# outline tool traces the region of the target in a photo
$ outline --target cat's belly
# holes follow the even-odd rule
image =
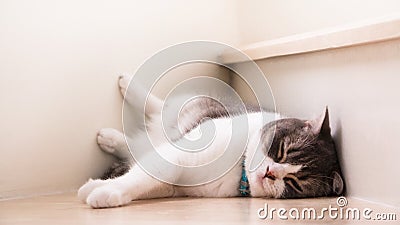
[[[252,114],[239,116],[232,118],[224,118],[216,119],[203,123],[201,134],[207,136],[205,133],[213,133],[213,138],[210,144],[205,148],[200,151],[182,150],[185,146],[186,140],[181,139],[173,144],[169,143],[164,143],[157,148],[158,153],[165,159],[178,166],[177,171],[176,184],[196,184],[208,182],[204,184],[195,186],[175,186],[175,192],[174,196],[209,197],[226,197],[239,196],[239,190],[242,171],[242,158],[248,146],[248,140],[257,133],[263,127],[263,115],[254,113]],[[185,167],[199,167],[208,166],[212,164],[216,167],[214,169],[210,167],[201,170],[200,174],[192,174],[185,171]],[[188,139],[195,138],[199,131],[192,131],[197,133],[189,133]],[[219,160],[217,164],[213,163],[215,160]]]
[[[234,167],[221,177],[213,181],[206,184],[195,186],[175,186],[175,197],[187,197],[185,196],[192,197],[234,197],[240,195],[239,189],[242,170],[241,162],[234,166]]]

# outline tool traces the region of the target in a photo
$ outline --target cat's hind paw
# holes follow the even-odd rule
[[[124,96],[126,95],[126,91],[129,85],[129,83],[131,79],[132,76],[126,73],[124,73],[120,75],[119,78],[118,84],[119,84],[120,91],[123,97]]]
[[[102,128],[98,133],[97,138],[97,142],[100,147],[102,150],[111,154],[117,154],[117,151],[125,151],[126,149],[126,145],[124,137],[122,133],[115,129],[109,128]]]
[[[107,185],[109,186],[105,186],[97,188],[91,192],[87,198],[87,204],[91,206],[93,208],[103,208],[116,207],[128,204],[132,199],[128,196],[123,194],[123,192],[114,187]]]

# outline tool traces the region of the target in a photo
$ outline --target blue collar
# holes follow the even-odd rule
[[[241,198],[242,197],[246,197],[250,196],[250,193],[249,184],[245,169],[245,161],[243,158],[242,165],[242,172],[241,177],[239,190]]]

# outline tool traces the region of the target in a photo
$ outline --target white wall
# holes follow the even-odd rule
[[[236,1],[225,0],[219,1],[206,0],[202,1],[81,1],[75,0],[67,1],[40,0],[36,1],[4,0],[0,2],[0,138],[0,198],[37,194],[75,189],[89,177],[101,174],[111,159],[99,151],[95,141],[97,130],[102,127],[110,127],[121,128],[121,99],[117,86],[118,72],[134,72],[143,61],[164,47],[184,41],[204,39],[236,44],[238,40],[236,9]]]
[[[249,1],[240,1],[238,9],[239,18],[239,29],[241,32],[241,44],[244,45],[256,42],[273,39],[290,35],[318,30],[330,27],[339,26],[343,24],[351,23],[370,19],[400,12],[400,2],[397,0],[305,0],[251,0]]]

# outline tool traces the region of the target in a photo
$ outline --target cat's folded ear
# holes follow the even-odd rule
[[[332,175],[333,179],[332,188],[334,194],[339,195],[343,194],[344,188],[344,182],[341,176],[338,172],[333,172]]]
[[[329,121],[329,117],[328,106],[327,108],[326,106],[324,111],[320,116],[313,120],[309,120],[305,122],[310,126],[310,127],[312,131],[315,135],[327,135],[329,136],[331,131],[330,128]]]

